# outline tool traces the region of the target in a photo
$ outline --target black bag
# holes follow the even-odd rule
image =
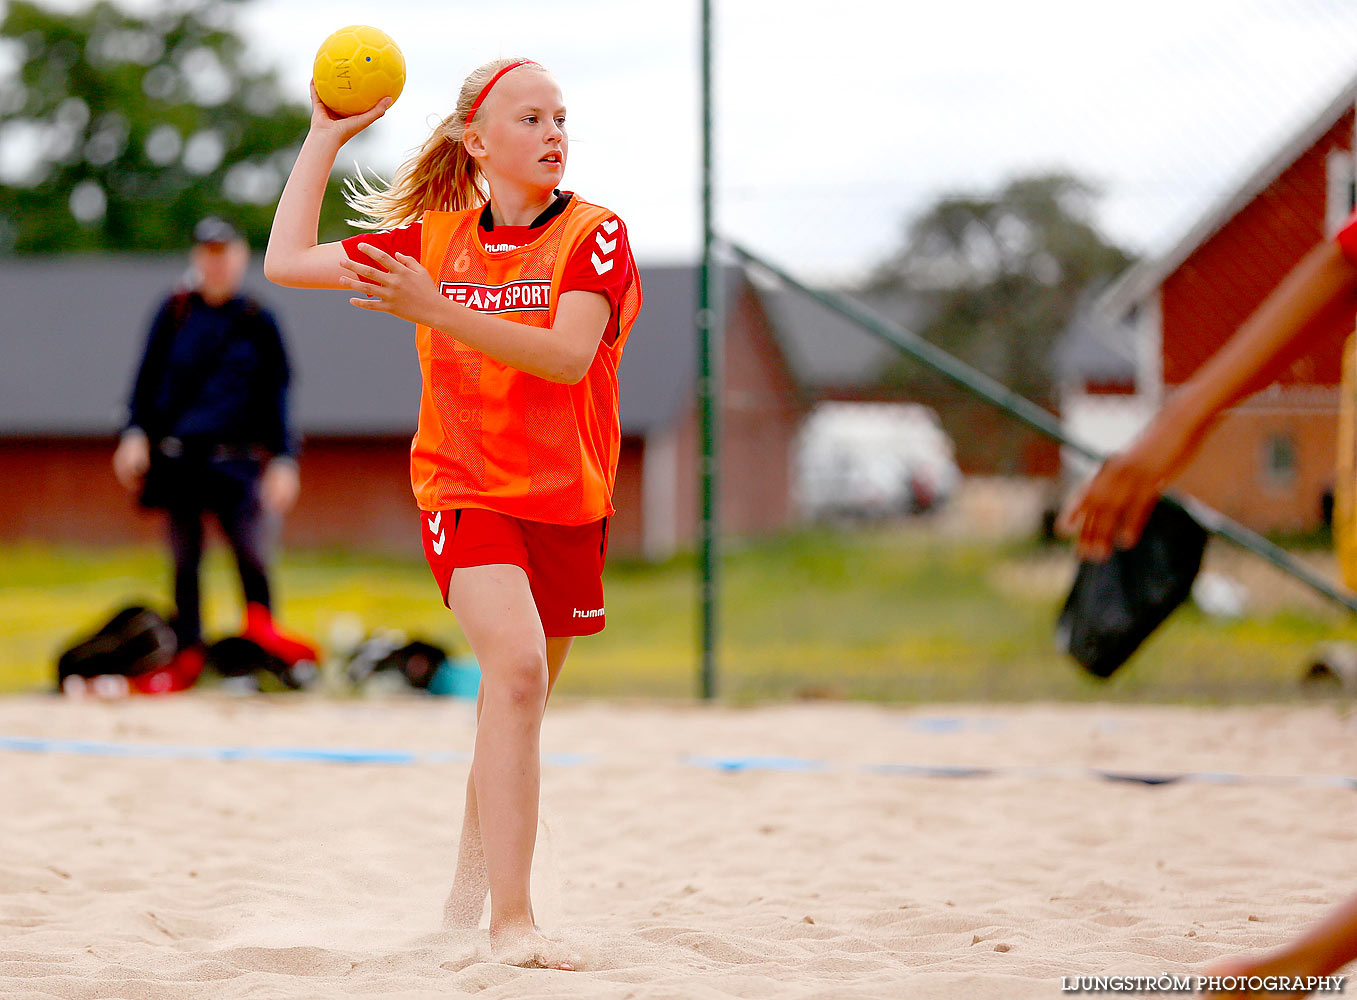
[[[84,678],[110,674],[132,676],[156,669],[168,663],[177,651],[177,641],[173,630],[162,616],[145,606],[135,605],[123,608],[92,635],[68,648],[60,655],[57,666],[57,686],[59,691],[66,677],[74,675]]]
[[[420,690],[427,690],[436,672],[448,658],[448,651],[442,647],[420,640],[406,642],[404,635],[397,633],[382,633],[368,638],[353,651],[346,668],[347,677],[355,686],[362,687],[376,674],[384,672],[395,672],[411,687]]]
[[[388,669],[399,671],[411,686],[420,690],[427,690],[437,670],[449,657],[443,648],[427,642],[415,640],[395,650],[375,666],[376,671]]]
[[[238,636],[224,638],[210,645],[205,652],[205,668],[214,670],[224,677],[236,677],[245,675],[261,669],[280,674],[286,665],[283,661],[269,653],[252,640]]]
[[[1057,623],[1057,644],[1091,674],[1104,679],[1112,675],[1155,629],[1188,597],[1202,561],[1208,533],[1185,509],[1169,501],[1160,500],[1151,514],[1139,541],[1131,549],[1117,550],[1104,562],[1082,561]]]
[[[307,661],[290,664],[270,653],[253,640],[241,636],[222,638],[207,648],[205,656],[205,667],[214,670],[223,677],[234,678],[257,675],[262,671],[275,675],[287,688],[300,689],[308,686],[316,679],[317,671],[315,665]]]

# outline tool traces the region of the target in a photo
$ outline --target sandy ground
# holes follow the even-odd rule
[[[1357,888],[1353,870],[1357,790],[1306,778],[1357,774],[1357,726],[1334,706],[1222,709],[1059,706],[904,709],[822,703],[743,710],[585,702],[553,704],[545,727],[544,813],[534,882],[538,921],[584,958],[579,973],[516,969],[491,961],[486,932],[443,933],[438,923],[450,879],[473,727],[470,706],[450,699],[337,702],[302,696],[242,699],[194,694],[101,705],[38,697],[0,700],[0,802],[0,996],[32,998],[429,998],[472,993],[487,998],[1016,998],[1060,996],[1062,975],[1190,973],[1214,957],[1280,944]],[[292,747],[402,749],[405,763],[337,763],[285,759]],[[1190,780],[1156,786],[1105,779],[1090,771],[1229,772],[1247,779],[1233,785]],[[981,765],[997,771],[969,777],[926,777],[879,765]],[[263,759],[214,760],[221,747],[266,748]],[[107,741],[84,755],[54,740]],[[22,751],[14,738],[37,739],[44,752]]]

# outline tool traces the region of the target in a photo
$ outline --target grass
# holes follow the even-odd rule
[[[809,532],[743,546],[727,555],[721,595],[721,696],[730,703],[804,696],[902,701],[1085,700],[1232,702],[1304,698],[1298,679],[1315,644],[1331,640],[1357,641],[1357,623],[1306,600],[1275,602],[1259,613],[1236,621],[1211,620],[1190,606],[1181,609],[1114,679],[1104,684],[1085,677],[1053,647],[1053,621],[1073,567],[1070,555],[1023,544],[957,541],[914,528],[881,528],[841,533]],[[169,570],[159,549],[88,550],[19,545],[0,548],[0,692],[48,688],[57,650],[123,603],[138,597],[163,607]],[[561,694],[685,698],[695,694],[697,589],[692,559],[680,558],[658,566],[614,561],[606,577],[610,625],[603,634],[579,641],[561,681]],[[343,552],[292,551],[282,559],[275,576],[282,622],[324,640],[338,616],[356,615],[367,628],[394,627],[465,652],[465,643],[451,615],[441,607],[423,560]],[[208,636],[231,634],[239,616],[239,599],[228,558],[214,549],[205,570]],[[1266,579],[1254,589],[1273,590]]]

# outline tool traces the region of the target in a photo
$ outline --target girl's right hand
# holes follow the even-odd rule
[[[309,88],[312,104],[311,133],[328,136],[336,140],[338,145],[342,145],[382,116],[392,103],[392,98],[384,98],[370,110],[361,114],[346,116],[338,115],[326,106],[320,99],[313,79]]]

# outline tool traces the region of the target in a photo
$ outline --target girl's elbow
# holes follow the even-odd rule
[[[297,288],[314,287],[304,256],[295,250],[290,250],[281,246],[276,246],[271,242],[265,251],[263,266],[264,274],[267,280],[282,287]]]
[[[263,266],[264,274],[268,281],[285,287],[289,285],[286,270],[277,256],[266,250]]]
[[[573,360],[566,364],[558,381],[567,385],[574,385],[583,380],[590,367],[592,358],[584,362]]]
[[[298,289],[315,287],[313,283],[309,282],[303,272],[279,263],[270,264],[266,259],[264,267],[264,273],[267,280],[274,284],[282,287]]]
[[[573,370],[562,367],[558,367],[535,373],[545,380],[552,383],[569,386],[577,384],[583,377],[583,373],[577,373]]]
[[[556,358],[551,362],[534,373],[550,382],[565,385],[573,385],[579,383],[587,373],[593,358],[583,359],[567,354]]]

